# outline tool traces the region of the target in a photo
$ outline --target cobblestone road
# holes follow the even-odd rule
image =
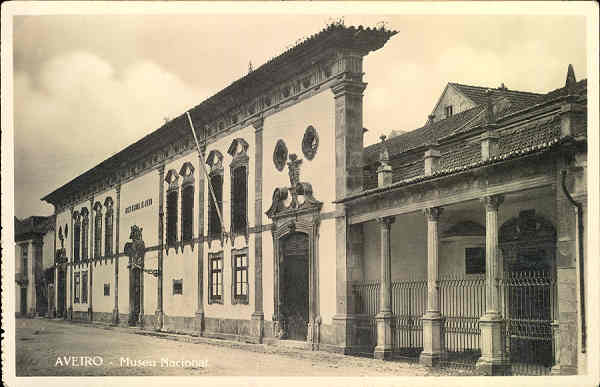
[[[421,376],[430,374],[428,369],[419,365],[400,362],[388,362],[326,353],[259,345],[254,345],[252,350],[232,348],[221,345],[175,341],[156,337],[136,334],[126,329],[112,329],[95,327],[61,321],[38,319],[16,319],[16,376],[109,375],[177,375],[246,376]],[[93,364],[72,366],[74,356],[98,356]],[[167,359],[172,362],[167,367],[160,359]],[[65,356],[72,357],[67,366]],[[181,364],[181,360],[187,360],[189,364]]]

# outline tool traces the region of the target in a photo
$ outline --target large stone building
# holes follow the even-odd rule
[[[488,373],[580,373],[585,371],[585,240],[583,233],[586,211],[586,80],[577,82],[570,67],[564,88],[541,94],[449,84],[424,126],[368,147],[363,146],[363,56],[382,47],[395,31],[333,25],[253,71],[195,107],[166,124],[43,198],[54,206],[59,240],[56,253],[56,301],[67,308],[66,318],[98,320],[153,329],[198,333],[207,336],[276,344],[282,340],[297,341],[309,348],[344,353],[365,353],[386,359],[395,356],[419,356],[423,363],[472,365]],[[203,156],[198,154],[189,124],[194,125]]]

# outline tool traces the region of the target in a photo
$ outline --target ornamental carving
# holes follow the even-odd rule
[[[276,144],[273,155],[273,161],[275,166],[277,170],[281,172],[285,168],[285,164],[288,157],[288,149],[283,140],[279,139]]]
[[[319,138],[316,129],[312,125],[307,127],[302,140],[302,151],[304,155],[308,160],[312,160],[315,156],[318,148],[319,142]]]
[[[131,242],[127,242],[124,247],[124,251],[126,255],[130,258],[130,261],[133,266],[143,267],[143,262],[145,254],[145,244],[142,239],[142,231],[144,230],[136,225],[131,226],[130,237]]]
[[[273,191],[272,205],[266,213],[270,218],[279,217],[277,216],[293,213],[300,210],[313,209],[319,212],[323,203],[314,198],[312,187],[310,183],[300,181],[300,167],[302,160],[297,158],[297,154],[290,154],[289,159],[288,166],[290,182],[290,187],[278,187]],[[290,204],[286,205],[288,194],[291,196]]]
[[[167,174],[165,178],[165,180],[169,185],[168,189],[170,190],[177,189],[178,185],[178,183],[179,175],[175,169],[170,169]]]

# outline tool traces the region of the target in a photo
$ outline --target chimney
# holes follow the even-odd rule
[[[497,154],[498,146],[498,137],[494,131],[489,127],[488,130],[481,135],[481,159],[485,161],[490,159]]]
[[[431,176],[438,167],[439,160],[440,156],[440,152],[437,148],[437,144],[431,144],[427,150],[424,155],[424,170],[425,176]]]
[[[384,187],[390,185],[392,182],[392,168],[389,162],[389,153],[385,141],[387,136],[383,135],[380,137],[382,145],[382,148],[379,159],[380,165],[377,169],[378,187]]]
[[[435,114],[430,114],[428,117],[427,125],[429,125],[433,123],[435,118]]]

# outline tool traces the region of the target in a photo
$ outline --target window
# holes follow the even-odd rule
[[[248,303],[248,261],[247,248],[241,251],[232,253],[232,260],[233,266],[232,270],[233,276],[232,284],[233,304],[241,303],[246,304]]]
[[[249,158],[247,153],[249,145],[243,138],[237,138],[232,141],[227,153],[233,158],[230,164],[231,185],[230,186],[231,191],[230,196],[231,203],[230,208],[230,218],[231,220],[230,227],[232,246],[235,242],[235,237],[239,235],[245,236],[247,242],[248,237],[247,218],[248,203],[247,205],[248,195],[248,168]]]
[[[177,208],[178,204],[177,191],[173,190],[167,193],[167,247],[173,247],[176,245],[177,233],[176,235],[177,227]]]
[[[191,184],[189,184],[184,186],[182,193],[182,241],[192,241],[193,237],[193,218],[194,196],[194,186]]]
[[[95,217],[94,234],[94,258],[99,258],[101,255],[101,249],[102,227],[102,214],[101,207],[97,208]]]
[[[28,246],[25,244],[23,244],[22,247],[22,272],[26,277],[28,274]]]
[[[80,301],[80,273],[78,272],[74,274],[74,284],[73,288],[74,294],[74,303],[79,303]]]
[[[74,241],[73,242],[73,248],[74,262],[79,262],[80,260],[80,247],[81,231],[81,227],[79,217],[78,215],[74,226],[73,237]]]
[[[87,208],[82,209],[82,225],[81,232],[82,236],[81,237],[81,256],[82,260],[88,260],[89,243],[88,245],[89,237],[89,218]]]
[[[83,303],[87,303],[88,301],[88,276],[87,271],[83,271],[81,275],[81,285],[82,289],[81,294],[81,302]]]
[[[447,118],[452,116],[453,114],[453,109],[452,105],[450,105],[445,107],[445,117]]]
[[[209,242],[216,239],[220,240],[222,236],[222,231],[223,227],[215,206],[215,201],[209,192],[209,220],[208,224],[209,230],[208,229]],[[222,200],[223,177],[222,174],[215,173],[210,176],[210,180],[214,193],[215,198],[221,215],[223,214],[222,209],[223,209]]]
[[[485,248],[481,247],[475,247],[473,248],[465,248],[465,260],[466,274],[485,274]]]
[[[110,296],[110,285],[109,283],[105,283],[104,286],[104,296]]]
[[[222,252],[218,253],[209,253],[209,269],[210,267],[209,276],[209,303],[223,303],[223,257]]]
[[[105,216],[105,257],[112,256],[113,252],[113,212],[112,207],[109,207]]]
[[[232,170],[232,192],[231,203],[232,213],[231,217],[232,221],[232,233],[234,238],[237,235],[246,235],[247,231],[247,166],[239,166]]]
[[[182,295],[183,293],[183,279],[173,279],[173,295]]]

